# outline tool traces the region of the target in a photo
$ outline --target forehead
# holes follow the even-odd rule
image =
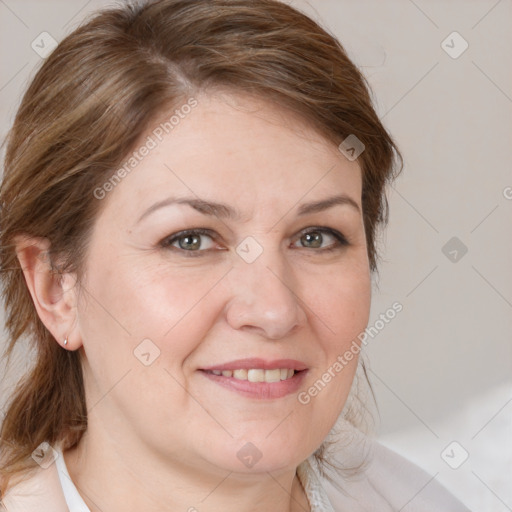
[[[253,96],[229,93],[196,95],[194,108],[174,108],[152,124],[140,141],[139,150],[146,146],[150,148],[110,194],[109,200],[117,207],[129,202],[131,215],[170,195],[195,195],[201,198],[233,205],[236,210],[249,217],[258,209],[270,204],[298,202],[301,198],[313,200],[326,194],[349,193],[360,205],[361,189],[361,173],[357,161],[348,161],[333,143],[329,142],[296,114]]]

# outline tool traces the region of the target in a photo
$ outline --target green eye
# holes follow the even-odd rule
[[[179,232],[172,235],[163,240],[160,244],[165,248],[179,251],[185,256],[199,256],[215,247],[215,240],[214,232],[206,229],[193,229]],[[292,246],[296,248],[313,249],[319,252],[325,252],[341,248],[350,245],[346,238],[338,231],[330,228],[316,227],[312,227],[301,232],[298,239]]]
[[[322,233],[318,232],[312,232],[304,234],[301,238],[301,242],[305,247],[314,248],[318,248],[322,246],[323,241],[324,237],[323,237]]]
[[[213,238],[208,230],[197,229],[195,230],[183,231],[175,234],[163,241],[163,245],[169,247],[188,252],[201,252],[210,249],[214,246]]]
[[[335,230],[328,228],[312,228],[302,234],[298,241],[304,248],[311,249],[331,250],[343,246],[350,245],[343,235]]]
[[[187,235],[179,238],[177,241],[180,248],[186,250],[196,250],[200,249],[202,241],[201,239],[202,235]]]

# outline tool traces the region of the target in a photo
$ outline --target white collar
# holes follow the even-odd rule
[[[61,449],[56,449],[58,455],[55,463],[65,499],[70,512],[90,512],[90,510],[81,497],[69,474]]]

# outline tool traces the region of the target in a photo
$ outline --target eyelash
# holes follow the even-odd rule
[[[216,241],[216,234],[210,230],[202,228],[195,228],[197,229],[184,230],[167,237],[161,241],[160,245],[167,249],[179,251],[186,257],[199,257],[212,250],[213,249],[193,250],[185,250],[171,245],[181,238],[188,236],[205,235]],[[351,245],[344,235],[335,229],[317,226],[304,229],[298,235],[297,240],[306,235],[312,233],[326,233],[334,237],[336,242],[327,248],[323,248],[313,249],[315,248],[301,247],[304,249],[308,249],[323,253],[328,253]]]

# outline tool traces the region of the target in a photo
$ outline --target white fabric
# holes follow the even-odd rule
[[[90,510],[85,503],[79,493],[70,476],[61,450],[57,450],[58,456],[55,462],[57,469],[65,500],[70,512],[90,512]]]

